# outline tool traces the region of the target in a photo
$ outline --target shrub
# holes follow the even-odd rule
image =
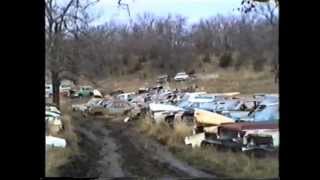
[[[233,59],[232,60],[232,55],[230,53],[226,53],[222,55],[219,61],[219,65],[220,67],[225,68],[229,67],[232,63]]]
[[[211,61],[210,57],[207,53],[203,58],[203,60],[202,58],[203,62],[208,63],[212,62]]]
[[[263,70],[264,68],[265,62],[266,64],[266,59],[264,58],[259,58],[253,61],[253,67],[254,71],[259,72]]]

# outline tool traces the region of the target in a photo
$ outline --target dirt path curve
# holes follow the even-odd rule
[[[70,177],[154,177],[167,179],[171,179],[177,177],[216,177],[196,169],[183,162],[176,159],[165,147],[154,141],[140,134],[133,128],[134,122],[128,123],[124,123],[121,119],[117,120],[109,120],[98,118],[90,118],[82,119],[83,118],[75,120],[74,127],[80,138],[79,147],[82,155],[73,157],[70,162],[61,167],[61,176]]]

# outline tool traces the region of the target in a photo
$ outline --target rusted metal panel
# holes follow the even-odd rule
[[[219,125],[225,123],[230,123],[235,122],[234,120],[225,116],[219,114],[204,110],[196,109],[194,115],[196,123],[209,124],[215,125]]]
[[[218,128],[221,129],[231,129],[237,131],[249,130],[262,129],[278,129],[278,124],[272,123],[265,124],[259,123],[231,123],[233,124],[228,124],[222,125]]]

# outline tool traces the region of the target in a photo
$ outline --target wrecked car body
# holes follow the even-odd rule
[[[96,98],[103,98],[103,96],[101,92],[99,90],[95,89],[93,91],[93,97]]]
[[[257,149],[267,151],[274,151],[278,148],[279,144],[279,132],[278,125],[274,123],[233,123],[229,124],[220,125],[218,128],[217,139],[211,138],[213,139],[207,138],[201,142],[204,144],[212,144],[227,147],[236,150],[244,151],[257,150]]]
[[[74,111],[78,111],[83,112],[87,111],[89,107],[93,106],[100,102],[103,99],[101,98],[96,98],[94,97],[90,99],[87,103],[83,104],[73,104],[72,106],[72,110]]]
[[[185,137],[185,143],[189,145],[190,143],[192,147],[200,146],[198,142],[204,140],[208,137],[211,137],[215,139],[216,139],[218,131],[218,126],[222,124],[232,123],[236,122],[232,119],[214,112],[206,111],[208,110],[199,109],[195,109],[194,114],[194,122],[193,135]],[[204,133],[204,135],[199,137],[198,134],[202,134],[200,133]]]
[[[62,128],[63,130],[63,124],[61,118],[61,114],[59,113],[48,111],[46,111],[45,118],[46,123],[47,127],[47,128],[49,131],[50,132],[56,133],[60,131]]]
[[[202,95],[198,96],[192,97],[185,101],[182,101],[178,106],[184,109],[182,111],[178,111],[174,116],[174,119],[178,121],[183,121],[188,123],[192,123],[193,122],[194,112],[195,109],[202,109],[210,111],[213,111],[214,104],[215,106],[214,98],[209,96],[200,96]]]
[[[131,101],[135,94],[135,92],[132,92],[128,93],[124,93],[117,95],[117,99],[118,98],[121,100],[127,101]]]
[[[140,94],[132,98],[131,102],[130,100],[131,103],[139,106],[146,107],[147,98],[146,94]]]
[[[183,121],[188,123],[189,124],[193,123],[194,111],[194,109],[202,109],[207,110],[213,112],[215,109],[217,103],[216,101],[224,98],[221,96],[210,96],[206,94],[203,92],[197,93],[186,93],[175,107],[172,107],[175,105],[161,104],[160,103],[159,107],[168,107],[168,109],[163,108],[161,111],[153,114],[153,118],[157,121],[169,120],[172,121]],[[151,109],[155,107],[151,107],[150,107],[151,111],[154,111]],[[154,106],[154,104],[150,105]]]
[[[179,107],[174,105],[166,104],[150,103],[149,106],[150,114],[153,120],[155,120],[155,122],[159,123],[163,121],[168,121],[166,122],[173,121],[173,118],[170,118],[174,116],[175,112],[177,112],[183,110],[183,109]]]
[[[65,139],[52,136],[46,136],[46,147],[54,147],[65,148],[66,146],[66,141]]]
[[[105,111],[109,114],[125,114],[130,111],[130,110],[134,108],[133,107],[131,104],[126,101],[118,100],[114,100],[109,103],[107,104],[106,105],[105,107],[107,111]]]
[[[227,123],[233,123],[236,121],[232,119],[214,112],[206,111],[207,110],[196,109],[194,115],[194,119],[195,123],[194,132],[195,134],[201,132],[213,133],[216,134],[217,132],[217,127],[222,124]]]
[[[129,102],[122,100],[116,99],[112,99],[114,100],[101,100],[94,105],[90,106],[87,111],[88,111],[89,114],[95,115],[110,114],[110,115],[115,114],[126,114],[131,110],[134,108]]]
[[[162,84],[168,82],[169,78],[168,80],[168,75],[160,75],[159,77],[158,75],[157,82],[158,83]]]
[[[236,120],[240,121],[251,122],[265,122],[263,121],[277,122],[279,119],[279,105],[278,103],[274,103],[272,104],[260,104],[255,110],[248,113],[247,116],[241,117],[242,118],[237,118]],[[236,119],[234,117],[232,118]]]
[[[56,114],[61,115],[61,113],[58,108],[54,106],[46,105],[45,109],[46,111],[56,113]]]

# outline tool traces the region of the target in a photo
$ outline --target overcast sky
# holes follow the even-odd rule
[[[153,14],[157,16],[167,16],[169,13],[173,15],[178,14],[184,16],[188,18],[188,23],[193,23],[198,21],[202,18],[207,18],[218,14],[225,15],[240,15],[236,10],[240,6],[241,0],[122,0],[123,3],[129,4],[132,19],[139,14],[143,14],[144,12],[148,12]],[[101,0],[91,12],[99,17],[94,24],[101,24],[107,21],[114,20],[115,22],[128,23],[129,21],[129,17],[127,11],[124,9],[119,9],[117,4],[118,0]]]

